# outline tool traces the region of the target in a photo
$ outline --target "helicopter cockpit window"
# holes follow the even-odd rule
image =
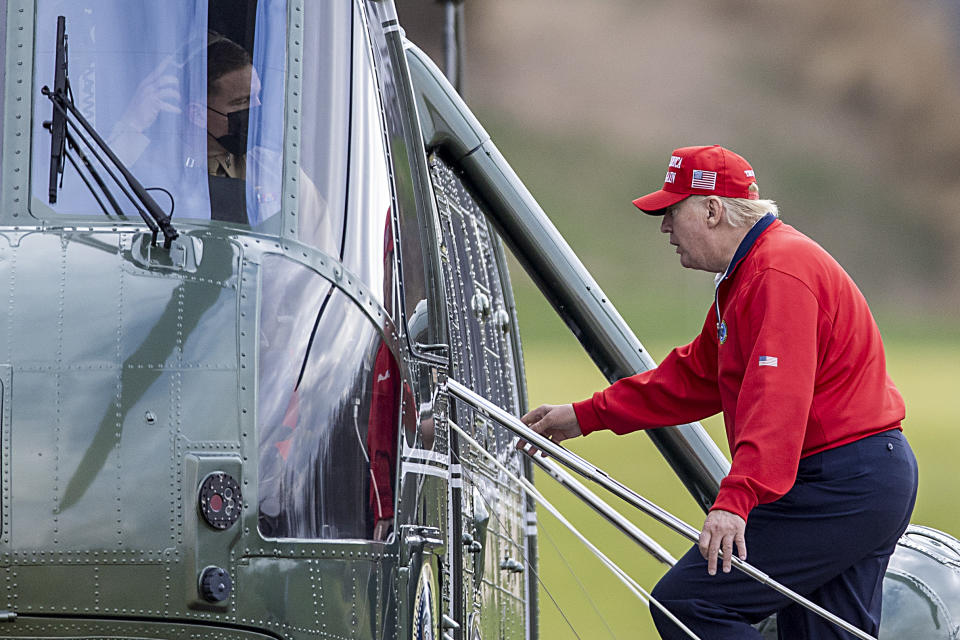
[[[258,410],[260,458],[259,471],[259,531],[266,538],[335,539],[383,539],[392,526],[401,392],[400,372],[395,358],[378,329],[355,301],[311,270],[282,256],[267,256],[262,265]]]
[[[57,203],[48,204],[50,134],[42,125],[52,117],[52,103],[40,95],[42,86],[53,86],[57,17],[66,16],[69,88],[76,106],[145,187],[174,219],[211,219],[271,231],[279,222],[282,199],[285,76],[286,72],[286,0],[206,0],[191,2],[130,2],[126,0],[41,0],[37,3],[32,180],[35,212],[83,215],[121,217],[104,198],[97,199],[69,161],[66,166]],[[122,196],[103,169],[97,169],[115,192],[123,217],[139,220],[134,205]]]

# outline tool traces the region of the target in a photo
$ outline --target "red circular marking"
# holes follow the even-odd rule
[[[223,506],[223,498],[218,494],[214,494],[209,501],[209,505],[212,510],[216,512],[220,512]]]

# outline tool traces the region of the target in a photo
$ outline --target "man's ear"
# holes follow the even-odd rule
[[[197,102],[190,102],[187,107],[187,116],[190,122],[199,128],[207,128],[206,115],[206,106]]]
[[[709,228],[715,228],[721,223],[726,212],[723,202],[717,196],[708,196],[705,202],[707,209],[706,223]]]

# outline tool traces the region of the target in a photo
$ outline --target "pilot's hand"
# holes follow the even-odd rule
[[[154,123],[161,112],[181,113],[180,103],[181,97],[178,78],[168,73],[167,64],[161,64],[157,69],[144,77],[117,125],[125,130],[131,130],[141,134]]]
[[[747,557],[747,551],[745,541],[745,527],[746,523],[743,518],[736,514],[722,510],[718,509],[709,512],[704,523],[699,540],[698,546],[702,555],[707,561],[708,575],[715,575],[717,569],[718,551],[722,550],[723,554],[722,571],[729,574],[732,565],[733,547],[736,543],[739,558],[745,561]]]
[[[375,525],[373,535],[374,541],[385,541],[394,525],[394,521],[393,517],[388,519],[378,520]]]
[[[562,405],[542,405],[522,416],[521,421],[536,432],[548,438],[556,444],[570,438],[581,436],[582,432],[572,404]],[[521,439],[517,444],[517,448],[525,451],[530,455],[536,455],[540,450]]]

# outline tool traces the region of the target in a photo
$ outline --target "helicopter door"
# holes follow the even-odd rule
[[[441,255],[448,308],[451,376],[513,414],[520,412],[522,393],[518,343],[511,323],[508,274],[501,266],[499,240],[488,223],[480,206],[456,173],[435,154],[430,159],[431,176],[435,190],[442,234]],[[519,486],[509,481],[476,452],[461,442],[452,463],[461,465],[462,479],[461,537],[464,541],[460,597],[471,638],[477,629],[481,638],[525,637],[526,550],[524,524],[526,502]],[[454,421],[517,474],[522,473],[520,458],[507,431],[457,401],[450,412]]]
[[[397,436],[400,388],[398,363],[380,331],[352,299],[312,270],[282,256],[268,254],[263,261],[262,310],[260,332],[259,426],[260,438],[259,481],[259,529],[262,537],[300,540],[374,539],[377,520],[393,515],[391,455]]]

